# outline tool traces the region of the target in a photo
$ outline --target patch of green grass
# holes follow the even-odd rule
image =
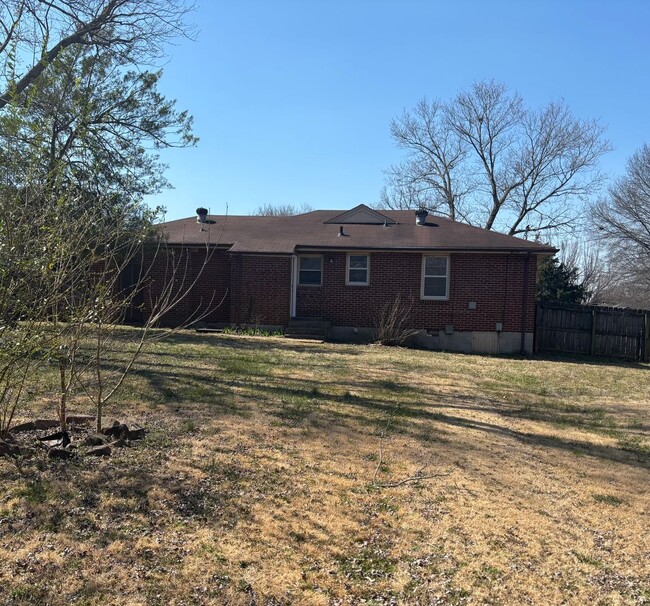
[[[239,351],[229,352],[229,356],[224,356],[216,360],[220,367],[222,373],[226,375],[230,375],[239,379],[244,379],[261,376],[266,377],[273,374],[274,365],[270,354],[262,349],[252,353]]]
[[[48,518],[44,524],[44,528],[49,532],[55,533],[60,531],[63,525],[65,517],[65,513],[60,509],[54,509],[50,514]]]
[[[276,414],[281,420],[290,424],[295,424],[303,421],[317,408],[317,404],[315,403],[313,398],[304,396],[297,396],[280,399],[280,407]]]
[[[7,601],[3,603],[7,606],[20,606],[35,605],[40,606],[47,603],[47,593],[43,588],[36,584],[30,584],[28,585],[20,585],[11,589],[7,597],[6,595]]]
[[[187,433],[193,433],[196,431],[197,427],[196,421],[193,419],[185,419],[182,424],[182,431],[183,431]]]
[[[650,445],[641,436],[635,435],[626,435],[618,438],[618,444],[621,449],[625,451],[634,453],[638,455],[645,456],[650,455]]]
[[[558,428],[574,428],[597,434],[615,437],[619,436],[617,427],[613,417],[607,414],[603,407],[587,406],[581,406],[560,400],[546,399],[539,402],[501,411],[502,415],[549,423]]]
[[[256,326],[251,326],[247,327],[224,327],[221,334],[230,335],[253,336],[260,337],[273,337],[283,336],[283,332],[279,330],[268,330],[260,328]]]
[[[382,390],[397,391],[401,391],[410,389],[408,385],[401,384],[397,381],[392,379],[383,379],[381,380],[374,381],[373,385]]]
[[[592,496],[596,502],[603,503],[614,506],[618,506],[624,503],[623,500],[613,495],[605,494],[593,494]]]
[[[396,514],[399,508],[397,504],[393,502],[386,499],[380,499],[377,504],[377,511],[388,513],[392,515]]]
[[[587,564],[593,566],[597,568],[602,568],[603,564],[602,560],[590,556],[581,552],[573,550],[572,553],[580,563]]]
[[[250,583],[243,579],[240,579],[237,583],[237,590],[243,593],[248,593],[252,592],[253,589]]]
[[[45,503],[50,497],[48,485],[40,479],[29,480],[23,487],[17,491],[17,496],[24,498],[27,503],[34,505]]]
[[[471,597],[471,591],[461,588],[451,588],[448,592],[446,596],[446,603],[452,606],[459,606],[463,605],[467,603]]]
[[[504,576],[504,573],[500,568],[489,565],[483,565],[480,572],[479,577],[482,580],[486,581],[493,582],[498,580]]]
[[[343,557],[339,559],[339,568],[343,575],[352,580],[361,581],[375,581],[390,578],[395,570],[397,562],[388,555],[388,550],[381,546],[368,544],[363,542],[355,555]]]

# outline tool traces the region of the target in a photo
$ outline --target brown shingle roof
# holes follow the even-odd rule
[[[345,236],[338,236],[340,225],[326,222],[346,212],[339,210],[322,210],[291,216],[226,216],[212,215],[208,217],[209,223],[203,226],[203,232],[195,217],[168,222],[163,225],[170,244],[196,245],[206,243],[224,245],[234,252],[277,254],[291,254],[297,251],[324,249],[472,251],[552,253],[557,250],[550,246],[471,226],[440,217],[429,215],[425,225],[416,225],[414,211],[380,211],[396,223],[389,225],[347,223],[343,225]]]

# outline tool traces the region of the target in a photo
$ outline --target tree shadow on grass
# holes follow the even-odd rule
[[[549,424],[564,425],[598,433],[612,431],[607,427],[596,426],[590,418],[571,418],[559,413],[524,408],[482,399],[478,402],[475,396],[467,394],[446,395],[442,401],[432,402],[430,398],[419,402],[400,402],[376,396],[370,397],[346,393],[342,395],[333,394],[326,388],[315,393],[313,389],[264,383],[257,383],[250,387],[253,394],[264,395],[263,400],[272,403],[266,412],[281,419],[315,425],[320,414],[341,424],[357,423],[375,428],[382,419],[391,418],[400,425],[400,430],[421,438],[426,435],[423,431],[422,422],[438,425],[448,425],[506,437],[522,443],[575,452],[633,466],[650,467],[650,453],[631,443],[627,448],[599,445],[586,441],[549,436],[529,431],[519,431],[499,424],[480,421],[475,418],[453,415],[445,411],[452,409],[481,413],[491,413],[505,417],[515,417]]]
[[[532,358],[533,361],[544,361],[557,363],[593,366],[603,366],[610,367],[631,368],[641,370],[650,371],[650,363],[645,363],[636,361],[629,359],[614,358],[610,357],[591,356],[576,354],[567,354],[537,353]]]
[[[314,380],[309,382],[284,379],[269,381],[269,376],[253,375],[245,380],[234,380],[222,385],[210,382],[210,388],[202,393],[210,396],[201,403],[210,404],[210,414],[220,411],[232,413],[239,404],[224,405],[223,398],[231,388],[240,388],[244,393],[241,397],[251,405],[287,424],[294,426],[298,424],[321,428],[336,423],[344,425],[355,424],[375,428],[389,417],[399,424],[401,430],[421,439],[427,435],[422,426],[422,422],[464,428],[507,437],[523,443],[585,454],[607,460],[640,467],[650,467],[650,453],[631,443],[627,449],[611,446],[596,445],[587,441],[568,439],[512,429],[499,424],[480,421],[474,418],[449,414],[448,410],[457,409],[464,412],[489,413],[506,418],[513,418],[573,428],[602,434],[613,431],[609,426],[601,424],[600,409],[572,409],[568,412],[542,405],[519,406],[466,394],[444,394],[438,398],[429,393],[410,386],[398,386],[393,390],[384,389],[382,394],[362,395],[350,392],[351,384],[347,382]],[[201,382],[202,378],[200,373],[191,373],[192,380]],[[355,386],[361,389],[369,385],[361,382]]]
[[[282,337],[251,337],[235,335],[203,334],[188,331],[174,333],[164,338],[163,342],[172,343],[178,345],[208,345],[217,349],[233,349],[243,351],[252,351],[256,352],[273,350],[308,354],[312,355],[325,354],[329,356],[358,356],[364,353],[363,348],[350,344],[340,344],[325,346],[319,341],[302,342],[298,340],[287,339]]]
[[[327,378],[299,379],[273,375],[268,370],[273,363],[255,357],[243,359],[231,355],[222,359],[215,371],[190,369],[156,358],[144,358],[137,373],[163,406],[181,415],[183,401],[206,406],[203,415],[241,412],[244,407],[254,407],[286,424],[322,427],[333,422],[344,424],[354,423],[372,427],[390,417],[398,421],[402,430],[421,438],[425,435],[421,422],[465,428],[502,436],[526,443],[562,450],[579,451],[599,458],[635,466],[648,467],[650,456],[643,444],[630,443],[628,450],[512,429],[497,423],[488,423],[467,417],[448,414],[451,409],[496,415],[599,433],[612,433],[616,428],[604,423],[604,411],[598,407],[556,406],[545,401],[543,397],[514,390],[512,400],[520,393],[525,404],[515,404],[488,397],[478,397],[474,394],[439,394],[392,380],[348,381],[336,380],[335,374]],[[229,338],[225,340],[216,338],[213,345],[229,350],[257,352],[258,344],[255,338]],[[321,349],[310,344],[303,347],[310,353],[318,353]],[[287,343],[287,348],[296,351],[296,343]],[[278,347],[281,340],[275,339],[272,347]],[[322,350],[331,356],[333,349]],[[186,335],[178,342],[188,342]],[[232,396],[236,390],[238,401]],[[575,363],[586,363],[575,359]]]

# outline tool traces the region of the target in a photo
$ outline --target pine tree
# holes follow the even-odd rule
[[[551,257],[544,260],[540,267],[537,291],[537,297],[538,301],[547,302],[556,302],[579,305],[585,303],[591,294],[579,280],[577,267],[572,268],[567,266],[555,257]]]

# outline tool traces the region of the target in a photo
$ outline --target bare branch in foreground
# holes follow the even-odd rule
[[[377,484],[376,487],[381,488],[393,488],[402,486],[409,483],[441,477],[446,477],[452,474],[451,470],[450,472],[434,474],[422,475],[417,474],[414,476],[408,477],[400,481],[392,483],[387,483]]]

